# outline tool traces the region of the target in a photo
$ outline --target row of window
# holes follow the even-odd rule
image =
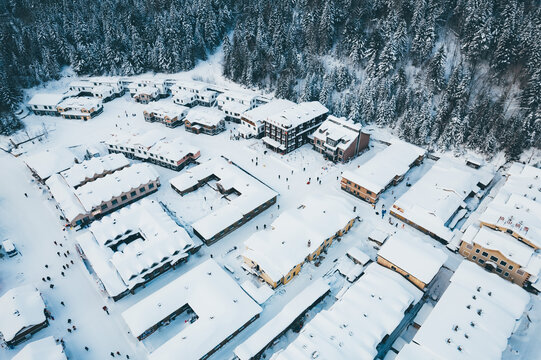
[[[495,256],[491,255],[490,258],[490,260],[496,263],[498,263],[499,260],[500,265],[505,266],[503,267],[507,266],[507,262],[505,260],[501,260],[501,261]],[[480,254],[484,257],[487,258],[488,254],[489,256],[488,252],[484,251]],[[511,272],[512,271],[514,267],[513,265],[509,265],[508,268]],[[476,249],[475,252],[475,253],[479,254],[480,253],[480,249]]]
[[[137,196],[137,190],[135,190],[130,193],[130,197],[133,198]],[[111,202],[111,206],[115,206],[118,204],[118,200],[114,198]],[[146,187],[144,186],[140,188],[139,189],[139,193],[141,194],[145,192],[146,191]],[[103,211],[108,209],[108,204],[105,204],[101,205],[101,210]],[[128,197],[127,195],[123,195],[122,194],[121,199],[122,202],[127,201]],[[148,185],[148,189],[150,190],[154,188],[156,186],[152,183]]]

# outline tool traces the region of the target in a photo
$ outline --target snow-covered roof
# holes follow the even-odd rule
[[[188,90],[189,91],[193,92],[198,91],[203,91],[207,90],[209,85],[206,83],[198,81],[190,80],[183,80],[178,82],[176,82],[178,83],[172,86],[175,87],[183,89],[183,88]]]
[[[188,256],[187,251],[193,247],[194,243],[185,230],[166,214],[158,203],[147,199],[138,202],[90,224],[89,231],[76,238],[79,245],[110,296],[115,296],[145,281],[144,277],[165,263],[175,263]]]
[[[242,289],[253,299],[260,305],[264,303],[269,298],[274,294],[274,290],[270,286],[263,282],[258,281],[255,279],[250,279],[245,281],[241,285]]]
[[[249,104],[247,105],[235,102],[226,102],[222,107],[222,111],[226,112],[226,111],[230,113],[231,114],[241,114],[245,112],[250,108]]]
[[[436,357],[426,349],[413,342],[405,345],[400,351],[394,360],[445,360],[444,358]]]
[[[129,166],[129,160],[122,154],[111,154],[101,157],[94,157],[90,159],[74,165],[67,170],[61,172],[60,174],[66,181],[69,186],[76,187],[80,185],[88,180],[106,173],[113,172],[124,167]]]
[[[101,107],[102,102],[100,99],[93,97],[68,97],[56,106],[63,109],[78,110],[84,109],[88,110],[92,108],[97,108]],[[63,111],[66,112],[68,111]]]
[[[48,149],[28,156],[24,160],[28,167],[32,169],[41,179],[46,179],[54,174],[69,168],[75,163],[76,155],[66,148],[57,148],[55,149]]]
[[[149,359],[154,360],[177,359],[180,353],[185,360],[199,359],[228,338],[232,334],[260,313],[262,310],[213,259],[209,259],[132,306],[121,314],[133,336],[138,336],[182,307],[187,305],[197,314],[198,319],[173,336],[149,355]]]
[[[105,140],[106,144],[124,146],[134,148],[144,148],[148,150],[160,140],[166,138],[160,130],[152,130],[150,131],[142,131],[140,132],[136,131],[129,133],[125,132],[115,133],[111,134],[109,138]]]
[[[88,212],[92,211],[95,207],[100,205],[102,202],[107,201],[121,194],[140,187],[140,186],[159,179],[159,175],[152,165],[144,163],[138,163],[128,167],[124,168],[114,173],[85,184],[75,190],[78,198]]]
[[[541,271],[541,254],[537,253],[534,249],[508,234],[490,229],[484,226],[480,229],[472,224],[466,231],[462,241],[472,244],[477,244],[486,249],[494,250],[499,252],[508,259],[518,264],[527,272],[532,275],[530,281],[533,282],[537,279]]]
[[[87,80],[77,80],[69,83],[69,87],[93,87],[93,84]]]
[[[14,339],[21,330],[43,323],[46,319],[44,312],[45,306],[40,293],[35,286],[30,284],[10,289],[0,297],[0,331],[5,341],[10,341]]]
[[[309,285],[282,308],[282,310],[246,340],[234,349],[235,355],[241,360],[248,360],[252,359],[266,347],[271,342],[284,331],[302,314],[319,299],[331,289],[323,278],[320,278]]]
[[[418,312],[413,321],[415,324],[422,325],[424,322],[428,317],[432,311],[434,307],[430,302],[426,302],[421,308]]]
[[[381,244],[382,244],[388,239],[389,235],[389,233],[383,230],[377,228],[373,230],[372,230],[368,236],[369,239],[377,242]]]
[[[444,157],[437,161],[427,173],[393,204],[393,211],[408,220],[429,231],[449,243],[453,235],[450,224],[457,224],[452,218],[458,210],[466,207],[464,200],[472,193],[478,193],[480,189],[478,183],[492,177],[494,173],[490,170],[483,168],[477,170],[467,166],[458,160]],[[464,216],[464,212],[458,215]]]
[[[243,104],[248,105],[255,99],[256,99],[258,95],[250,92],[230,91],[226,91],[218,96],[216,100],[223,102],[230,102],[245,103]]]
[[[82,204],[75,193],[75,189],[68,185],[64,177],[59,174],[54,174],[45,182],[50,192],[60,207],[65,217],[69,222],[73,221],[76,217],[87,213],[87,211]]]
[[[94,86],[91,91],[94,96],[106,94],[114,91],[114,89],[112,86],[106,85],[97,85],[99,86]]]
[[[159,90],[157,87],[153,86],[145,86],[143,87],[138,87],[135,89],[134,96],[144,95],[148,95],[154,97],[158,96]]]
[[[539,220],[541,217],[541,169],[516,163],[511,166],[508,172],[508,177],[504,185],[484,212],[480,215],[480,221],[500,227],[511,230],[525,239],[537,248],[541,248],[541,223]]]
[[[51,93],[40,93],[36,94],[29,100],[28,104],[30,105],[47,106],[51,106],[56,109],[56,106],[66,98],[67,97],[63,94]]]
[[[450,279],[451,283],[414,338],[413,341],[422,347],[434,357],[445,359],[500,359],[507,346],[507,340],[514,331],[517,319],[521,317],[530,299],[526,291],[494,274],[488,272],[475,264],[464,260]]]
[[[346,179],[376,194],[378,194],[386,188],[396,176],[402,176],[407,173],[411,166],[418,158],[426,153],[426,150],[412,144],[403,141],[397,140],[356,169],[345,171],[342,176]]]
[[[56,342],[52,335],[48,337],[38,340],[29,343],[22,348],[11,360],[67,360],[64,350],[61,344]]]
[[[162,101],[160,102],[155,102],[150,104],[145,108],[144,112],[147,113],[152,114],[161,118],[166,118],[164,117],[173,118],[177,117],[182,118],[189,109],[187,107],[169,102]]]
[[[174,94],[173,98],[173,102],[182,102],[189,103],[195,100],[195,96],[194,93],[182,90],[180,90],[175,93]]]
[[[347,200],[340,197],[322,194],[305,199],[299,207],[284,211],[266,230],[262,230],[251,235],[244,243],[245,247],[243,256],[257,263],[262,271],[270,277],[273,281],[277,282],[290,272],[295,266],[302,264],[307,256],[312,253],[327,239],[334,235],[356,217],[353,211],[353,207]]]
[[[339,142],[334,146],[344,150],[348,148],[354,140],[358,137],[362,127],[359,123],[355,123],[345,118],[340,118],[330,115],[327,118],[313,134],[313,137],[318,139],[326,143],[328,139]]]
[[[347,250],[346,255],[350,257],[361,264],[361,265],[365,265],[371,260],[369,256],[357,247],[352,247]]]
[[[265,120],[274,125],[286,128],[294,128],[317,117],[327,113],[328,109],[323,105],[317,101],[313,101],[311,102],[303,102],[291,107],[286,108],[278,113],[271,114]]]
[[[218,126],[220,122],[224,121],[225,117],[224,113],[215,108],[211,108],[202,106],[196,106],[189,111],[186,117],[186,120],[193,124],[198,124],[210,127],[213,126]]]
[[[262,122],[267,119],[271,115],[279,113],[284,110],[291,107],[296,106],[296,104],[288,100],[282,99],[276,99],[253,109],[245,112],[242,117],[255,123]]]
[[[201,152],[199,148],[190,144],[186,143],[182,137],[179,137],[174,139],[164,139],[160,140],[153,146],[149,149],[149,153],[154,154],[159,157],[162,156],[167,159],[171,159],[177,162],[181,160],[190,154],[194,156],[199,152]]]
[[[405,311],[413,304],[418,302],[422,296],[422,292],[398,274],[375,263],[371,263],[363,274],[330,309],[321,311],[309,322],[303,328],[296,339],[284,350],[275,354],[272,360],[333,359],[374,359],[377,354],[377,346],[387,335],[391,334],[403,319]]]
[[[210,160],[190,169],[178,176],[170,180],[170,185],[180,191],[185,191],[189,189],[210,176],[214,175],[220,179],[217,184],[225,190],[235,189],[240,195],[236,197],[223,207],[216,210],[192,224],[193,229],[206,239],[211,238],[226,228],[240,220],[247,214],[278,195],[278,194],[236,166],[230,163],[221,157],[217,157]]]
[[[401,233],[397,233],[389,238],[381,248],[378,253],[378,257],[382,257],[392,263],[397,267],[405,271],[426,284],[430,282],[438,272],[443,265],[447,260],[448,256],[440,249],[431,244],[413,236],[408,236]]]

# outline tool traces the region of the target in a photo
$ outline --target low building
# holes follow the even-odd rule
[[[171,187],[182,196],[198,189],[211,181],[215,181],[216,190],[228,201],[227,205],[215,210],[192,224],[193,231],[209,246],[242,225],[276,203],[277,193],[243,170],[222,158],[215,158],[188,170],[184,173],[170,180]]]
[[[31,335],[48,326],[48,321],[45,314],[46,307],[39,291],[32,285],[25,285],[19,287],[10,289],[0,297],[0,331],[6,344],[11,347],[16,345],[28,339]]]
[[[198,250],[199,246],[191,239],[186,230],[179,226],[162,208],[157,202],[145,199],[132,205],[92,223],[89,227],[88,231],[77,237],[77,249],[101,288],[105,291],[109,297],[116,301],[166,271],[187,260],[189,254]]]
[[[170,336],[162,345],[150,352],[149,359],[154,360],[178,359],[180,353],[185,360],[206,359],[245,328],[257,318],[262,310],[213,259],[209,259],[183,275],[179,277],[140,301],[123,312],[122,316],[131,334],[139,340],[143,340],[161,327],[170,322],[183,322],[182,326],[178,324],[178,331]]]
[[[234,349],[234,354],[241,360],[248,360],[257,359],[273,341],[282,335],[303,317],[305,313],[315,305],[330,292],[330,287],[323,278],[320,278],[311,283],[302,291],[283,307],[281,311],[266,323],[246,340]]]
[[[173,128],[177,126],[182,125],[187,114],[190,108],[184,106],[167,103],[163,103],[159,102],[148,106],[143,112],[144,119],[148,122],[159,122],[166,125],[168,127]]]
[[[67,359],[62,342],[59,342],[54,339],[53,336],[49,336],[42,339],[31,342],[24,346],[11,360],[67,360]]]
[[[257,95],[252,93],[233,91],[225,91],[225,92],[217,96],[217,102],[218,108],[226,114],[227,120],[235,122],[240,123],[241,115],[245,112],[254,108],[257,106]]]
[[[131,97],[135,98],[136,94],[144,94],[148,95],[151,94],[155,94],[155,99],[163,98],[168,96],[169,94],[168,88],[164,80],[156,79],[148,79],[142,78],[140,79],[130,80],[126,82],[128,91],[129,90]],[[147,99],[147,97],[141,97],[139,101],[142,100]]]
[[[61,175],[57,174],[50,177],[46,182],[50,192],[57,204],[68,224],[72,226],[78,226],[86,224],[121,207],[136,201],[156,191],[160,185],[158,172],[150,165],[139,163],[122,169],[87,183],[75,189],[69,185]]]
[[[80,95],[90,95],[92,90],[95,86],[93,83],[87,80],[77,80],[69,83],[69,90],[75,93],[79,96]]]
[[[326,118],[329,110],[319,102],[315,101],[313,102],[304,102],[283,110],[281,112],[270,115],[265,121],[265,137],[263,137],[263,141],[269,149],[284,154],[288,153],[309,142],[309,135],[313,133]]]
[[[185,91],[179,91],[173,95],[173,101],[175,104],[184,106],[188,107],[192,107],[196,105],[198,101],[197,100],[197,96],[196,94]]]
[[[124,168],[130,165],[128,160],[123,154],[111,154],[103,157],[93,157],[80,163],[74,165],[68,169],[60,172],[60,174],[69,186],[73,187],[75,189],[85,184]]]
[[[187,80],[183,80],[178,82],[170,88],[173,95],[179,97],[179,102],[181,97],[186,99],[188,102],[188,98],[184,95],[187,93],[194,94],[195,100],[188,104],[207,106],[205,107],[211,107],[216,104],[216,100],[219,94],[218,92],[210,89],[210,85],[206,83],[198,81]],[[186,103],[181,105],[187,105]]]
[[[125,89],[121,82],[118,78],[106,77],[93,77],[91,78],[83,79],[72,82],[69,85],[69,89],[75,96],[92,96],[102,100],[104,103],[124,94]]]
[[[280,214],[267,229],[256,232],[245,241],[245,248],[242,254],[245,263],[253,269],[255,273],[274,288],[281,284],[286,284],[294,278],[301,270],[303,264],[316,258],[337,239],[349,231],[356,219],[352,206],[346,201],[338,197],[322,195],[308,198],[297,208],[287,210]]]
[[[482,196],[483,189],[493,180],[494,170],[486,168],[474,169],[457,159],[447,158],[441,158],[432,166],[428,172],[394,203],[390,211],[392,215],[423,232],[444,243],[449,243],[453,237],[458,224],[468,215],[467,202],[474,198]]]
[[[49,149],[30,155],[23,159],[23,160],[36,180],[42,183],[54,174],[67,170],[79,161],[79,158],[72,152],[66,148],[57,148],[55,149]]]
[[[241,126],[239,126],[239,131],[242,137],[247,138],[255,137],[256,138],[262,138],[265,134],[265,121],[268,117],[281,112],[286,109],[295,106],[296,104],[288,100],[282,99],[276,99],[267,103],[245,112],[241,116]]]
[[[402,181],[406,174],[412,167],[420,164],[423,160],[426,153],[426,150],[409,143],[401,141],[395,141],[383,150],[379,152],[370,159],[355,169],[345,171],[342,176],[341,183],[341,189],[369,203],[376,203],[383,192],[390,187],[397,184]]]
[[[516,329],[530,300],[529,295],[522,289],[488,272],[468,261],[463,261],[450,280],[450,284],[438,302],[425,320],[411,343],[405,346],[396,359],[404,360],[435,359],[501,359],[503,352],[508,349],[507,340]]]
[[[416,237],[411,237],[404,235],[395,234],[388,239],[378,252],[377,257],[377,262],[381,265],[386,267],[402,275],[416,286],[422,290],[434,279],[436,275],[447,260],[448,256],[440,249]]]
[[[155,130],[141,134],[136,133],[132,134],[127,134],[121,133],[112,135],[109,139],[105,141],[109,153],[122,153],[128,158],[141,160],[151,162],[160,166],[174,170],[179,171],[200,157],[200,152],[199,148],[186,143],[181,138],[169,139],[165,138],[160,131]]]
[[[149,102],[158,100],[160,97],[160,92],[158,88],[153,86],[145,86],[147,87],[138,88],[134,94],[133,97],[136,102],[143,104],[148,104]]]
[[[58,104],[62,102],[67,96],[63,94],[49,93],[38,93],[31,98],[28,103],[28,107],[34,114],[39,115],[47,115],[56,116],[60,115],[57,109]]]
[[[275,353],[270,359],[274,360],[345,359],[376,359],[378,354],[378,345],[392,334],[405,317],[420,300],[422,296],[422,292],[398,274],[373,262],[367,267],[365,272],[329,309],[325,309],[316,314],[302,329],[299,334],[286,348]]]
[[[185,126],[187,131],[198,134],[202,133],[210,135],[215,135],[225,130],[225,115],[217,109],[198,106],[189,111],[185,119]]]
[[[313,134],[312,139],[314,149],[325,156],[328,159],[334,162],[344,163],[357,156],[360,152],[368,147],[370,134],[362,131],[362,126],[358,123],[330,115],[327,118]]]
[[[103,106],[101,100],[96,98],[90,97],[71,97],[64,100],[57,105],[57,111],[62,117],[66,119],[89,120],[103,112]]]

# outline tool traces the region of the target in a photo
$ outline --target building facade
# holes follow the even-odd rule
[[[263,137],[263,141],[268,148],[281,154],[286,154],[296,149],[305,144],[310,142],[309,137],[326,118],[329,110],[319,102],[304,102],[268,117],[265,121],[265,137]]]

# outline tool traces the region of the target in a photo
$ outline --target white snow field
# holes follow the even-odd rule
[[[450,274],[458,267],[461,257],[430,237],[386,214],[381,216],[382,207],[389,210],[393,203],[409,189],[405,181],[385,191],[375,207],[341,190],[339,179],[343,171],[355,169],[387,146],[377,139],[387,140],[393,136],[382,129],[373,129],[370,149],[348,164],[335,164],[328,162],[308,145],[284,156],[266,150],[261,140],[237,138],[239,124],[227,123],[225,132],[215,136],[199,135],[187,132],[183,126],[168,128],[158,123],[146,123],[143,118],[144,105],[135,103],[128,94],[105,104],[103,113],[89,121],[67,120],[59,117],[31,115],[24,119],[30,134],[44,127],[49,129],[47,137],[23,144],[17,151],[18,158],[0,150],[0,240],[10,238],[20,253],[14,257],[0,258],[0,296],[12,288],[27,284],[37,286],[52,317],[48,326],[14,348],[0,347],[0,359],[11,359],[30,342],[53,336],[57,340],[63,339],[67,359],[114,359],[127,359],[147,359],[152,351],[181,331],[174,323],[153,334],[151,341],[141,342],[132,335],[121,314],[132,306],[161,289],[212,257],[239,286],[258,279],[243,269],[242,255],[244,241],[257,231],[272,223],[281,212],[298,206],[302,199],[324,193],[344,199],[356,212],[360,219],[340,241],[335,241],[317,261],[305,263],[298,275],[285,285],[280,285],[268,299],[263,298],[259,317],[215,352],[208,359],[233,359],[233,350],[259,330],[309,285],[321,278],[329,285],[331,293],[305,315],[312,318],[323,309],[328,309],[336,302],[335,294],[352,285],[335,271],[340,259],[354,246],[375,260],[377,251],[366,237],[377,228],[390,234],[399,233],[404,238],[414,236],[443,250],[448,256],[445,266],[448,270],[432,282],[429,302],[434,303],[447,287]],[[210,246],[204,245],[184,263],[170,269],[116,302],[111,300],[90,274],[75,248],[76,238],[86,231],[65,227],[54,201],[44,187],[33,179],[24,159],[47,149],[69,148],[76,152],[88,147],[104,149],[100,143],[114,132],[145,132],[151,130],[159,131],[169,138],[180,138],[202,150],[200,162],[223,155],[279,194],[275,204]],[[178,172],[150,164],[159,173],[161,186],[158,191],[145,198],[162,202],[178,218],[179,223],[191,225],[230,201],[208,186],[182,197],[170,187],[169,180],[185,172],[190,166]],[[527,309],[528,315],[511,338],[503,357],[507,359],[533,359],[541,350],[541,344],[533,338],[541,329],[541,303],[537,296],[529,295],[533,299]],[[198,71],[181,74],[180,79],[203,73],[198,79],[225,83],[216,70],[216,58],[209,63],[204,63]],[[263,353],[268,358],[277,351],[286,349],[299,335],[290,329]],[[427,159],[408,173],[409,183],[415,184],[434,164],[434,160]],[[49,85],[48,91],[63,90],[70,77]],[[403,338],[409,341],[416,335],[410,327],[404,328]],[[187,226],[188,233],[193,237],[193,231]],[[5,144],[8,139],[2,138],[0,143]],[[32,89],[35,94],[43,89]]]

